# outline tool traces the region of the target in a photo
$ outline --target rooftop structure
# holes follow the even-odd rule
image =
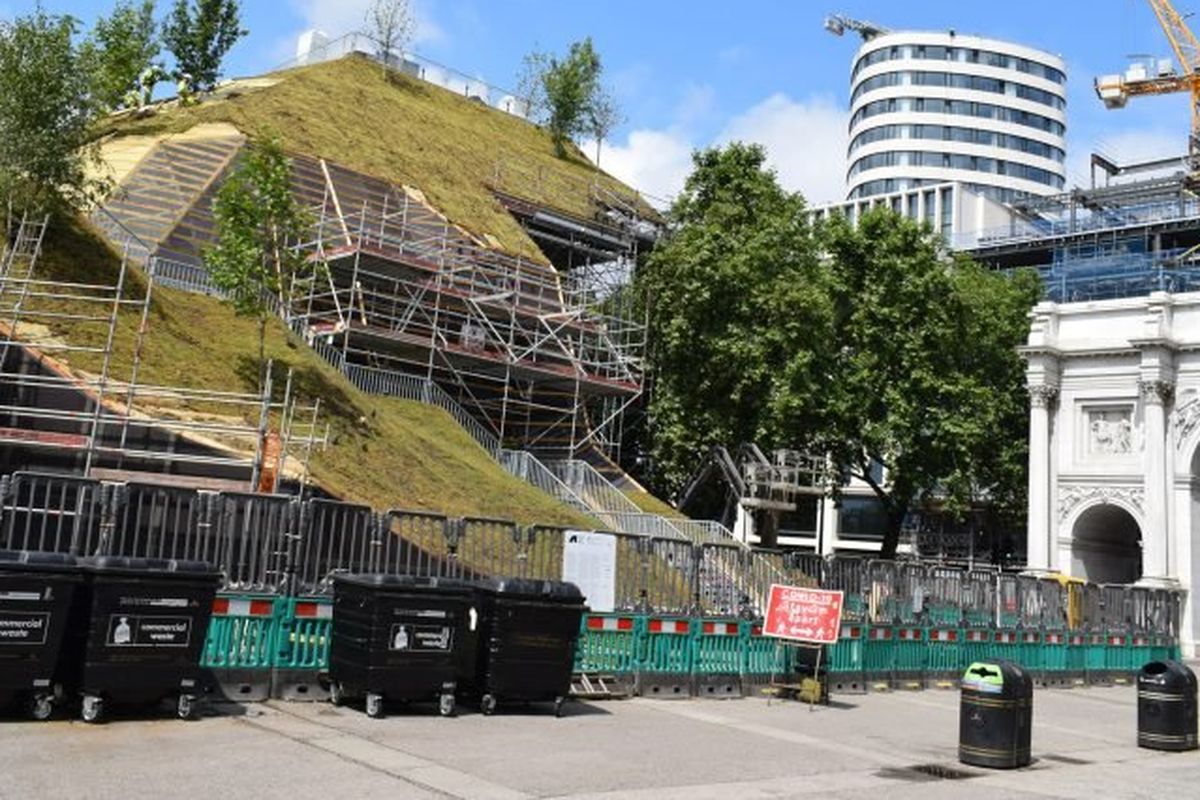
[[[1061,58],[1034,48],[994,39],[947,32],[885,31],[877,26],[859,23],[864,42],[855,55],[851,75],[849,142],[847,157],[847,198],[856,199],[956,181],[998,201],[1058,193],[1065,186],[1066,68]]]

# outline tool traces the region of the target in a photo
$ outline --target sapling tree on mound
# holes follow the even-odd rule
[[[940,236],[883,208],[864,214],[856,228],[839,217],[814,232],[807,224],[802,198],[780,188],[759,147],[736,144],[695,154],[693,172],[670,212],[671,231],[638,275],[650,308],[651,440],[657,489],[677,491],[709,447],[754,442],[766,449],[791,448],[823,455],[839,468],[828,478],[836,494],[850,478],[871,487],[886,516],[882,555],[894,556],[905,516],[911,509],[931,506],[958,515],[983,502],[1002,519],[1018,520],[1024,505],[1027,408],[1023,361],[1016,350],[1028,332],[1026,315],[1040,292],[1036,274],[1001,275],[947,252]]]
[[[123,0],[115,6],[110,16],[98,19],[83,46],[82,55],[91,75],[93,95],[97,103],[107,110],[138,105],[138,97],[143,75],[147,75],[160,50],[154,18],[154,0],[145,0],[136,6],[127,0]]]
[[[598,139],[610,132],[620,119],[620,112],[611,96],[604,90],[600,81],[603,65],[589,37],[571,45],[565,58],[539,51],[526,56],[520,91],[529,100],[531,109],[540,123],[544,124],[552,138],[559,157],[567,155],[567,144],[583,136],[595,135]]]
[[[162,39],[176,60],[175,77],[197,91],[211,91],[220,77],[224,57],[237,41],[248,33],[241,27],[239,3],[235,0],[177,0],[163,28]]]
[[[90,128],[97,115],[88,73],[73,41],[78,25],[72,17],[48,15],[40,9],[11,21],[0,21],[0,200],[21,211],[45,211],[81,208],[103,191],[105,184],[89,174],[89,168],[98,159],[98,151],[91,139]]]
[[[310,215],[296,201],[291,191],[291,173],[289,161],[277,138],[251,144],[234,172],[219,189],[213,207],[218,243],[205,253],[205,261],[215,285],[224,291],[238,314],[257,318],[259,334],[259,365],[260,385],[265,376],[265,331],[274,298],[285,312],[291,308],[293,287],[296,283],[311,279],[321,267],[293,246],[302,241],[311,223]]]
[[[376,0],[366,13],[367,34],[376,46],[383,65],[384,77],[397,59],[402,59],[404,49],[414,34],[416,21],[409,0]]]

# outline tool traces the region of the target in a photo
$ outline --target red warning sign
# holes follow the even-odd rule
[[[763,635],[805,642],[824,644],[833,644],[838,640],[843,602],[843,592],[773,584],[770,590],[763,630]]]

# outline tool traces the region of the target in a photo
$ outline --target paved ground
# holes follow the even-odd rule
[[[799,797],[864,798],[1033,798],[1195,797],[1200,779],[1200,754],[1160,754],[1135,748],[1135,699],[1132,687],[1039,691],[1035,697],[1034,766],[1013,773],[965,769],[973,778],[933,780],[907,769],[922,764],[956,765],[957,692],[931,692],[840,696],[832,706],[811,710],[797,702],[756,699],[721,701],[619,701],[571,705],[562,720],[539,707],[486,717],[466,711],[456,719],[442,719],[426,710],[400,711],[380,722],[357,711],[320,704],[279,703],[210,709],[200,721],[118,719],[99,726],[68,722],[0,722],[0,798],[158,798],[167,797],[338,798],[518,798],[531,797],[714,800]]]

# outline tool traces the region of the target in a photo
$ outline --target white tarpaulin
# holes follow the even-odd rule
[[[616,537],[608,534],[580,531],[567,531],[563,551],[563,580],[573,582],[579,587],[591,609],[597,612],[612,612],[615,604],[616,556]]]

